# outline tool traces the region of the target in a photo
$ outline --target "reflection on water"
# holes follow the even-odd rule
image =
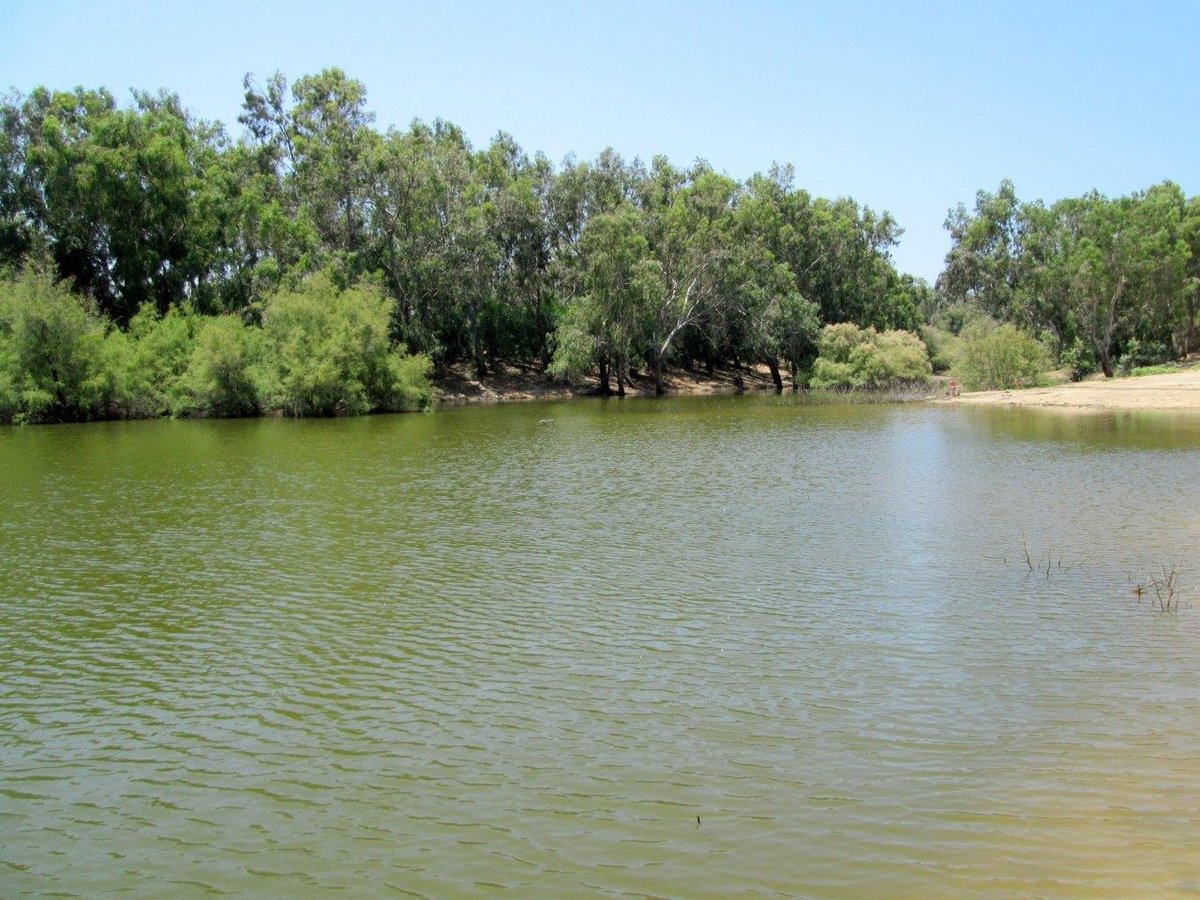
[[[1169,411],[1103,411],[1049,410],[1030,408],[1002,408],[984,409],[964,407],[960,413],[971,418],[982,427],[990,427],[993,434],[1023,440],[1072,441],[1108,450],[1115,446],[1153,450],[1172,449],[1195,449],[1200,442],[1200,415]]]
[[[1200,886],[1200,608],[1156,614],[1129,592],[1142,573],[1183,558],[1185,593],[1200,585],[1200,420],[950,408],[803,405],[786,396],[517,406],[341,421],[163,422],[0,430],[0,894],[170,894],[479,893],[713,895],[750,891],[842,896],[1163,895]],[[1020,542],[1071,569],[1029,575]]]

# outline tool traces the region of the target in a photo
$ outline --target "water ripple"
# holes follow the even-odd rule
[[[539,428],[540,406],[325,422],[171,422],[12,430],[0,438],[0,894],[369,893],[436,896],[512,891],[550,896],[885,895],[1161,895],[1200,882],[1200,674],[1194,664],[1200,613],[1157,614],[1129,594],[1132,579],[1196,551],[1200,428],[1049,427],[1040,419],[914,408],[809,406],[771,400],[719,398],[693,401],[554,406],[554,429]],[[1031,575],[1019,555],[1021,534],[1035,551],[1080,567]]]

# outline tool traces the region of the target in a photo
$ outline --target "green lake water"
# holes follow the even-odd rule
[[[0,429],[0,895],[263,896],[726,896],[1158,896],[1200,892],[1200,417],[811,403],[753,396],[498,406],[347,420],[175,421]],[[1162,613],[1133,588],[1178,565],[1180,610]],[[1042,570],[1030,574],[1021,541]]]

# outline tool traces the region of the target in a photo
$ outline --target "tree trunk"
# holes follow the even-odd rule
[[[610,371],[608,357],[605,355],[600,358],[599,363],[599,391],[602,396],[610,396],[612,392],[610,381]]]
[[[655,354],[654,367],[656,396],[663,396],[666,392],[664,381],[664,354],[659,352]]]
[[[622,398],[626,396],[625,384],[626,378],[626,366],[623,356],[618,356],[616,364],[617,372],[617,395]]]
[[[774,384],[776,393],[781,394],[783,390],[783,383],[780,372],[778,359],[772,356],[767,358],[767,362]]]
[[[481,379],[487,375],[488,371],[483,353],[477,315],[474,305],[470,305],[467,309],[470,335],[471,337],[475,368],[477,377]]]

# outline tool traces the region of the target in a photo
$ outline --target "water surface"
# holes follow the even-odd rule
[[[1185,605],[1200,581],[1200,418],[902,406],[812,406],[786,398],[725,398],[517,405],[338,421],[145,422],[0,430],[0,894],[191,896],[230,891],[262,896],[379,895],[713,896],[740,893],[828,896],[1157,896],[1200,891],[1200,608],[1164,613],[1131,592],[1153,572],[1181,563]],[[1044,569],[1030,574],[1021,541]]]

